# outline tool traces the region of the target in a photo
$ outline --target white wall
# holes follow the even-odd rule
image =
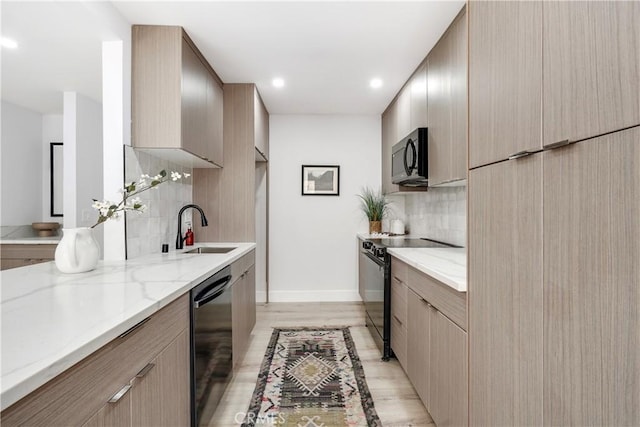
[[[51,192],[50,187],[51,183],[50,156],[50,142],[63,142],[63,116],[58,114],[46,114],[42,116],[42,169],[43,173],[42,180],[42,222],[62,222],[62,217],[50,217],[51,205]]]
[[[102,135],[102,108],[99,103],[74,92],[64,92],[64,101],[63,133],[64,147],[64,228],[92,226],[96,221],[98,216],[96,211],[91,207],[93,199],[101,200],[103,196],[103,158]],[[94,236],[102,249],[103,243],[103,229],[100,225],[94,231]]]
[[[269,207],[269,301],[360,301],[357,289],[357,264],[356,233],[368,231],[368,223],[359,208],[359,200],[356,196],[364,186],[378,188],[381,183],[381,125],[379,116],[354,116],[270,115],[269,188],[270,194]],[[340,165],[340,196],[301,196],[301,168],[303,164]]]
[[[12,225],[23,225],[41,221],[42,209],[43,174],[41,160],[43,156],[42,141],[42,115],[2,100],[1,123],[1,145],[0,149],[1,163],[1,197],[0,222],[3,226]]]

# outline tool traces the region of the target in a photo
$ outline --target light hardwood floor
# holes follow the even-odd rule
[[[257,375],[270,337],[274,327],[321,326],[349,326],[359,357],[363,364],[368,385],[374,400],[377,413],[385,427],[435,427],[431,418],[421,402],[397,360],[393,359],[388,362],[381,361],[379,352],[364,323],[364,311],[360,303],[271,303],[267,305],[257,305],[257,320],[246,355],[224,395],[211,425],[216,427],[239,426],[247,409],[256,384]]]

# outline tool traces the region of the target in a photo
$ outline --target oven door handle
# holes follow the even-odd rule
[[[380,267],[384,267],[384,261],[382,261],[377,258],[371,254],[367,252],[363,252],[366,256]]]
[[[210,285],[204,288],[194,299],[193,304],[196,309],[202,306],[221,295],[222,293],[226,291],[228,283],[232,280],[232,275],[228,275],[216,281]]]

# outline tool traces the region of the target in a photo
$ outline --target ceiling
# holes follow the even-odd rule
[[[380,114],[463,6],[465,1],[452,1],[388,1],[315,1],[258,2],[224,1],[169,2],[163,1],[119,1],[111,3],[125,20],[132,24],[182,25],[225,83],[255,82],[271,114]],[[100,41],[113,39],[113,33],[91,19],[91,2],[10,2],[2,1],[2,33],[17,40],[20,47],[14,51],[2,50],[2,98],[41,112],[61,111],[62,90],[74,90],[100,100]],[[369,87],[369,81],[375,77],[383,79],[383,86],[375,90]],[[271,83],[275,77],[284,78],[285,86],[277,90]]]

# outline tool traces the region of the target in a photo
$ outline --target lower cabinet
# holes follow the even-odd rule
[[[468,426],[468,397],[467,392],[468,388],[467,361],[467,333],[460,328],[440,312],[431,307],[430,316],[429,363],[430,367],[428,380],[429,392],[428,409],[437,426]]]
[[[0,244],[0,269],[3,270],[25,266],[54,260],[55,250],[58,244]]]
[[[407,349],[408,353],[406,367],[407,374],[411,380],[417,393],[426,406],[429,404],[430,343],[430,330],[431,318],[435,311],[430,304],[429,304],[412,290],[408,290],[407,305],[408,318],[410,319],[407,325],[407,330],[408,342]]]
[[[103,426],[107,425],[126,426],[139,426],[144,425],[163,426],[190,425],[189,324],[189,295],[186,294],[153,315],[3,411],[1,415],[3,426],[50,426],[54,425],[75,426]]]
[[[189,365],[189,352],[184,350],[189,348],[189,340],[188,331],[183,331],[177,338],[139,372],[131,381],[131,389],[115,402],[108,402],[83,427],[120,426],[173,426],[182,425],[190,419],[189,382],[183,379],[189,373],[184,369],[174,369],[178,366],[184,367]]]
[[[451,292],[451,288],[392,258],[391,319],[391,341],[393,350],[420,398],[438,426],[466,426],[468,422],[468,368],[467,334],[461,326],[466,325],[466,295],[456,291]],[[407,271],[399,275],[405,278],[406,283],[401,281],[394,272],[394,268]],[[457,324],[442,312],[455,314]],[[403,321],[400,317],[402,312],[406,313]],[[462,299],[464,312],[460,313]],[[404,298],[401,291],[404,287]]]
[[[239,365],[247,351],[251,333],[255,325],[256,319],[256,303],[255,272],[255,250],[251,252],[232,264],[232,274],[234,278],[232,285],[232,330],[233,362],[234,368]]]

